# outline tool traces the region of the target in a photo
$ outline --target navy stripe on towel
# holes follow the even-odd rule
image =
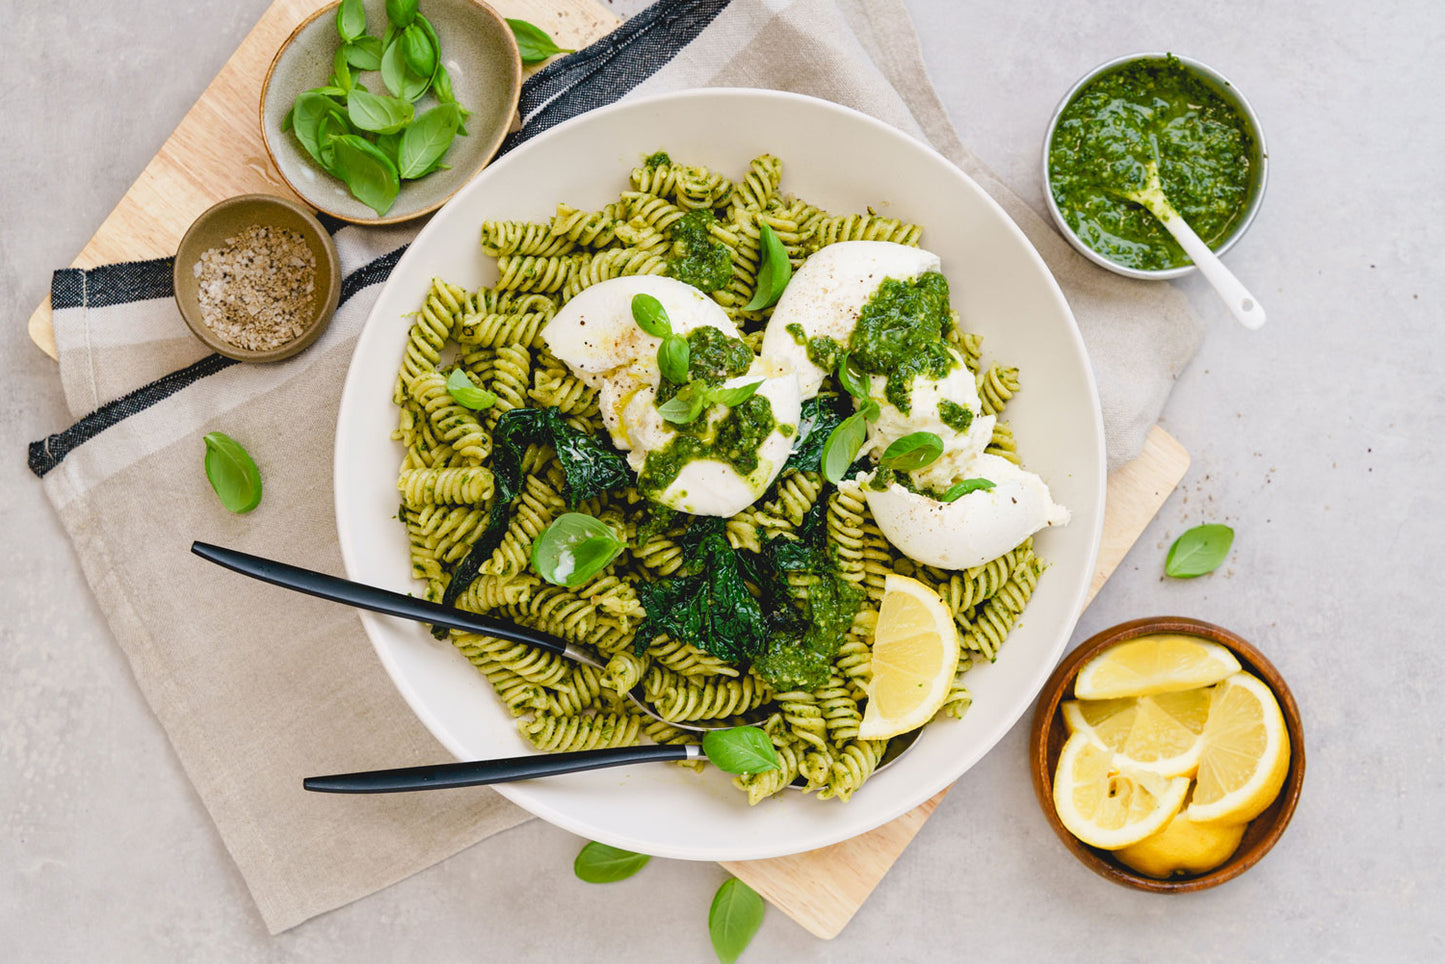
[[[52,310],[88,307],[98,308],[151,299],[168,298],[173,296],[172,257],[107,265],[89,269],[70,268],[57,271],[52,276],[51,301]]]

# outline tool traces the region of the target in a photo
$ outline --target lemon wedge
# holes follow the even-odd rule
[[[1148,695],[1192,689],[1212,685],[1241,670],[1238,660],[1226,647],[1196,637],[1174,634],[1156,634],[1128,641],[1111,647],[1087,662],[1080,670],[1075,681],[1075,696],[1081,699],[1108,699]]]
[[[1063,747],[1055,774],[1053,800],[1056,811],[1065,827],[1085,844],[1113,851],[1134,844],[1162,830],[1180,809],[1191,784],[1187,777],[1166,778],[1149,772],[1118,767],[1113,752],[1098,743],[1087,733],[1080,732],[1070,737]]]
[[[1194,774],[1204,744],[1203,735],[1211,700],[1211,691],[1205,687],[1188,690],[1133,698],[1066,701],[1062,706],[1063,718],[1070,733],[1087,732],[1115,753],[1119,764],[1168,777]]]
[[[943,705],[953,681],[959,656],[959,642],[954,620],[936,593],[917,580],[891,573],[886,578],[872,649],[871,666],[872,678],[868,690],[868,700],[858,732],[859,739],[885,739],[917,728],[927,723]]]
[[[1126,865],[1150,877],[1166,878],[1179,874],[1195,875],[1211,870],[1223,863],[1237,850],[1246,829],[1246,824],[1199,824],[1189,819],[1186,811],[1181,811],[1159,832],[1137,843],[1116,851],[1115,856]]]
[[[1269,686],[1247,672],[1237,673],[1215,687],[1203,736],[1204,746],[1198,762],[1197,783],[1187,815],[1196,823],[1234,824],[1250,821],[1269,806],[1279,792],[1289,769],[1290,745],[1284,717]]]

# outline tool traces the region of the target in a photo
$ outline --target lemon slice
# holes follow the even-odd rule
[[[1084,843],[1104,849],[1115,850],[1134,844],[1160,831],[1181,808],[1190,784],[1188,777],[1165,778],[1149,772],[1117,767],[1113,753],[1093,740],[1088,733],[1075,733],[1065,744],[1059,759],[1053,787],[1053,801],[1058,815],[1066,828]]]
[[[1239,671],[1240,665],[1236,657],[1222,645],[1194,637],[1174,634],[1157,634],[1128,641],[1111,647],[1086,663],[1075,678],[1075,696],[1081,699],[1106,699],[1157,694],[1209,686]]]
[[[1259,815],[1277,797],[1289,769],[1290,749],[1287,727],[1276,699],[1265,683],[1242,671],[1230,677],[1215,688],[1204,733],[1204,746],[1199,760],[1196,789],[1187,814],[1195,823],[1244,823]]]
[[[895,574],[887,575],[874,637],[868,700],[857,736],[863,739],[885,739],[917,728],[928,722],[943,705],[955,675],[959,654],[959,640],[952,616],[935,592],[916,580]]]
[[[1179,692],[1109,700],[1066,701],[1062,706],[1064,721],[1070,733],[1088,732],[1118,756],[1117,763],[1168,777],[1194,774],[1203,746],[1203,734],[1210,706],[1211,689],[1198,688]]]
[[[1211,870],[1223,863],[1237,850],[1246,829],[1246,824],[1199,824],[1189,819],[1186,811],[1181,811],[1159,832],[1137,843],[1116,851],[1115,856],[1126,865],[1150,877],[1167,878],[1178,874],[1195,875]]]

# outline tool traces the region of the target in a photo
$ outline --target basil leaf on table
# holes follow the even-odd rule
[[[447,391],[458,403],[471,410],[480,410],[491,407],[497,401],[497,396],[493,393],[477,386],[465,370],[458,368],[452,371],[446,382]]]
[[[385,7],[389,21],[399,30],[404,29],[412,23],[417,14],[418,6],[418,0],[386,0]]]
[[[354,196],[380,215],[385,215],[393,203],[399,190],[400,182],[396,167],[386,155],[366,139],[356,134],[345,134],[332,139],[332,158],[331,171],[348,186]]]
[[[667,312],[658,299],[649,294],[639,293],[631,300],[631,309],[634,320],[645,333],[658,338],[666,338],[672,334],[672,330]]]
[[[709,401],[724,405],[730,408],[738,406],[749,399],[757,392],[763,381],[758,380],[748,384],[732,388],[721,388],[711,391],[708,395]]]
[[[362,0],[342,0],[337,9],[336,20],[338,32],[342,40],[346,42],[355,41],[365,33],[366,27],[366,16]]]
[[[913,471],[926,467],[934,462],[943,454],[944,446],[941,437],[931,432],[921,431],[908,434],[897,439],[886,448],[880,460],[882,465],[900,471]]]
[[[532,566],[547,582],[568,588],[574,588],[581,585],[606,568],[626,546],[607,524],[585,513],[570,512],[560,515],[542,531],[534,542],[531,558]]]
[[[398,34],[382,53],[380,69],[383,81],[387,89],[395,96],[405,99],[414,103],[421,98],[430,85],[431,80],[430,76],[422,77],[416,74],[406,62],[402,39]]]
[[[442,104],[422,114],[403,133],[398,146],[397,161],[400,176],[405,179],[416,179],[433,169],[449,148],[457,132],[459,123],[458,108],[453,104]]]
[[[945,503],[951,503],[956,501],[964,495],[977,490],[992,490],[996,484],[985,478],[969,478],[956,483],[949,488],[938,501]]]
[[[1193,578],[1213,572],[1226,558],[1232,546],[1234,531],[1230,526],[1219,524],[1204,524],[1187,530],[1172,544],[1166,559],[1165,570],[1167,575],[1174,578]]]
[[[531,64],[538,63],[558,53],[569,53],[575,51],[558,47],[549,35],[540,28],[524,20],[508,18],[507,23],[511,28],[516,40],[522,64]]]
[[[657,353],[657,361],[662,375],[676,384],[684,384],[688,383],[691,354],[689,343],[684,337],[669,334],[662,342]]]
[[[731,877],[720,886],[713,899],[708,916],[708,927],[712,945],[720,964],[733,964],[747,947],[761,925],[764,915],[764,902],[758,893],[739,879]]]
[[[351,66],[359,70],[368,71],[374,71],[379,70],[383,47],[379,39],[368,35],[360,37],[344,45],[346,59]]]
[[[229,511],[239,514],[250,512],[259,504],[262,494],[262,481],[256,465],[244,447],[223,433],[213,432],[202,437],[206,447],[204,463],[206,475],[223,506]]]
[[[754,726],[740,726],[727,729],[708,730],[704,735],[702,743],[703,752],[711,763],[723,771],[732,774],[753,774],[777,769],[780,765],[776,750],[766,732]]]
[[[828,481],[836,484],[842,481],[866,440],[867,432],[865,413],[861,411],[841,422],[832,432],[822,448],[821,465],[824,476]]]
[[[757,288],[752,299],[742,309],[746,311],[758,311],[775,304],[785,289],[791,277],[791,265],[785,248],[769,225],[760,223],[760,252]]]
[[[410,102],[400,98],[354,90],[348,98],[348,119],[355,128],[379,134],[392,134],[402,131],[413,120],[414,108]]]
[[[430,81],[435,73],[438,59],[438,52],[427,34],[418,23],[414,22],[403,30],[399,39],[407,66],[418,76],[425,77]]]
[[[665,420],[674,424],[689,424],[697,419],[708,405],[705,393],[697,390],[696,385],[688,384],[671,399],[657,407],[659,415]]]
[[[574,874],[585,882],[598,884],[616,882],[632,876],[642,869],[650,859],[648,855],[636,853],[590,840],[580,851],[574,861]]]

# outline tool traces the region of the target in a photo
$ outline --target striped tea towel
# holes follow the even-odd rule
[[[30,462],[76,545],[77,557],[134,672],[273,933],[377,890],[526,818],[493,792],[383,796],[362,807],[344,798],[302,792],[302,774],[436,761],[445,755],[394,691],[352,611],[247,581],[190,557],[189,542],[201,539],[331,572],[342,571],[332,514],[332,452],[337,400],[355,340],[379,289],[417,228],[379,229],[331,224],[345,273],[340,309],[323,337],[301,356],[273,365],[240,365],[205,351],[188,333],[172,303],[169,259],[55,273],[52,298],[63,385],[77,423],[30,446]],[[625,97],[700,86],[753,86],[803,92],[857,108],[930,142],[982,184],[1011,214],[1047,260],[1073,306],[1090,350],[1103,400],[1111,466],[1133,458],[1167,397],[1173,378],[1196,350],[1200,325],[1170,287],[1124,281],[1087,263],[962,146],[927,79],[915,35],[899,0],[661,0],[600,42],[551,64],[526,82],[520,103],[524,123],[506,148],[594,107]],[[203,433],[223,430],[245,445],[265,471],[266,498],[252,514],[237,517],[220,510],[201,469]]]

